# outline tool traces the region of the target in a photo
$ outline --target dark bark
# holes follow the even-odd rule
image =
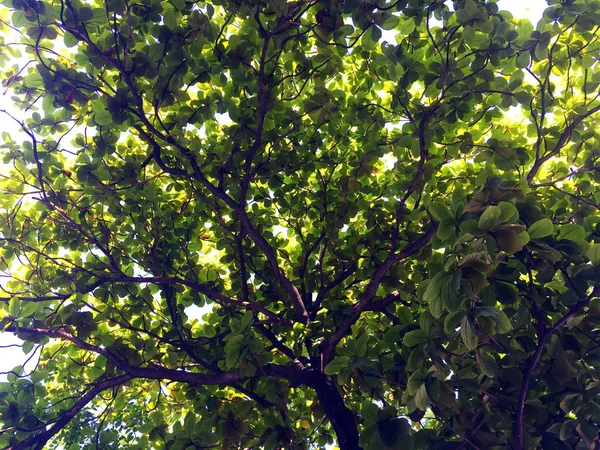
[[[6,447],[4,450],[30,450],[28,449],[42,450],[50,439],[67,425],[75,415],[91,402],[96,396],[106,389],[117,387],[133,378],[127,374],[92,384],[90,389],[76,402],[60,416],[56,420],[53,425],[46,430],[14,445]]]
[[[334,357],[336,345],[350,332],[351,327],[370,306],[383,279],[392,266],[402,260],[416,253],[422,248],[429,243],[437,231],[439,225],[435,222],[431,222],[428,230],[421,236],[413,242],[409,244],[401,251],[397,253],[391,253],[388,257],[377,269],[359,300],[354,306],[352,312],[345,317],[329,339],[323,352],[324,358],[324,365],[328,364]]]
[[[541,333],[540,334],[535,353],[529,360],[523,376],[523,381],[519,395],[515,417],[514,435],[515,441],[515,450],[524,450],[524,413],[525,405],[533,374],[541,356],[548,338],[563,326],[570,318],[574,316],[586,306],[588,305],[593,298],[600,296],[600,285],[596,285],[587,298],[579,302],[574,306],[559,320],[548,330]]]
[[[304,382],[315,390],[320,403],[336,434],[339,446],[341,450],[359,450],[363,449],[359,445],[359,436],[355,414],[346,406],[342,397],[336,385],[330,376],[316,372],[311,372]]]

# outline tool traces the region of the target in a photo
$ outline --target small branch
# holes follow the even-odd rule
[[[272,343],[273,347],[277,349],[284,354],[293,361],[300,358],[295,355],[293,351],[279,340],[272,331],[262,325],[258,324],[253,327],[260,332],[264,336]]]
[[[425,112],[418,125],[418,136],[420,156],[416,172],[408,188],[396,207],[395,222],[392,232],[392,251],[396,251],[398,243],[398,239],[400,228],[400,223],[402,219],[404,208],[409,198],[415,191],[420,180],[424,173],[425,164],[429,156],[427,144],[425,137],[425,129],[427,122],[437,109],[437,106]],[[409,120],[415,125],[412,117],[406,109]]]
[[[384,299],[370,304],[364,311],[385,312],[386,308],[393,303],[397,301],[401,303],[406,306],[409,306],[407,302],[403,301],[400,296],[400,291],[394,291]]]
[[[548,153],[541,157],[536,159],[527,177],[528,182],[531,186],[533,180],[544,163],[559,153],[569,140],[573,132],[580,123],[585,119],[600,110],[600,105],[597,106],[578,116],[568,125],[562,133],[553,149]]]
[[[196,291],[205,295],[214,301],[229,305],[239,309],[241,308],[251,310],[257,313],[261,313],[273,321],[279,323],[290,326],[294,324],[292,321],[284,318],[258,304],[252,302],[236,300],[218,292],[210,288],[203,284],[176,277],[147,277],[141,276],[137,277],[131,276],[122,276],[114,278],[106,278],[105,281],[135,283],[164,284],[174,285],[178,284],[186,286]]]
[[[267,111],[266,104],[266,97],[269,91],[265,89],[265,62],[271,37],[271,35],[266,33],[260,33],[265,35],[259,64],[258,85],[258,121],[256,133],[256,138],[247,157],[245,164],[245,174],[242,180],[241,186],[242,190],[240,201],[242,205],[246,205],[246,193],[252,177],[252,164],[256,154],[262,143],[262,134]],[[256,16],[257,23],[262,27],[258,15],[258,10]]]
[[[272,247],[257,230],[253,228],[245,211],[239,207],[237,211],[240,216],[240,220],[247,234],[264,253],[276,279],[282,288],[287,292],[291,299],[301,322],[306,323],[309,321],[309,316],[300,293],[291,281],[287,277],[283,271],[278,265],[275,251]]]
[[[411,256],[417,252],[423,247],[429,243],[437,231],[438,225],[436,222],[432,222],[428,231],[415,241],[408,245],[400,253],[392,253],[388,257],[375,272],[359,301],[355,304],[352,312],[347,316],[343,320],[326,344],[324,358],[324,366],[330,361],[335,351],[335,347],[348,332],[353,324],[357,321],[363,311],[367,310],[373,300],[378,289],[384,277],[390,268],[396,263]]]
[[[540,336],[536,350],[534,354],[531,358],[526,369],[523,377],[523,381],[519,395],[515,417],[515,450],[524,450],[523,436],[524,416],[524,411],[527,394],[529,389],[533,373],[540,359],[546,343],[549,337],[565,324],[568,320],[576,314],[583,308],[590,303],[593,298],[600,296],[600,284],[595,286],[590,294],[584,300],[580,301],[576,304],[559,320],[545,333]]]
[[[13,446],[6,447],[5,450],[29,450],[33,448],[36,450],[42,450],[47,442],[70,422],[76,414],[80,411],[98,395],[104,390],[119,386],[127,382],[132,378],[128,373],[120,376],[92,384],[93,387],[85,394],[72,406],[56,420],[53,426],[41,433],[35,435]]]
[[[331,290],[338,286],[356,272],[357,268],[356,264],[352,264],[350,267],[338,275],[338,277],[328,284],[324,286],[322,286],[318,293],[313,307],[311,312],[312,312],[311,318],[314,319],[318,312],[321,304],[326,294]]]

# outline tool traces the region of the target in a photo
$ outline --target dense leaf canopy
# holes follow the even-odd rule
[[[0,12],[0,78],[20,112],[2,115],[22,132],[3,133],[0,210],[1,328],[19,337],[33,364],[15,368],[0,385],[0,447],[19,449],[198,449],[202,448],[365,449],[598,449],[600,414],[600,278],[600,143],[595,121],[600,111],[600,0],[552,0],[538,25],[518,19],[487,0],[269,0],[214,0],[210,3],[180,0],[4,0]]]

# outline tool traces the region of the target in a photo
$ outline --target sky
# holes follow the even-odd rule
[[[37,355],[25,355],[18,344],[20,341],[15,338],[12,334],[4,333],[0,333],[0,380],[5,379],[5,372],[12,370],[16,366],[22,364],[28,359],[31,359],[26,368],[33,368],[37,360]],[[541,17],[544,10],[547,6],[545,0],[498,0],[499,9],[509,11],[517,18],[527,18],[535,25]],[[10,112],[16,117],[21,117],[20,113],[12,108],[10,104],[10,94],[0,90],[0,109],[4,109]],[[16,132],[17,128],[16,124],[5,116],[0,118],[0,132],[6,131],[12,134]]]

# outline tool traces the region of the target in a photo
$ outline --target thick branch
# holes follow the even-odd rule
[[[330,361],[335,351],[335,348],[340,341],[349,331],[351,327],[358,319],[361,315],[363,311],[367,310],[374,298],[378,288],[389,269],[396,263],[411,256],[423,247],[428,244],[437,231],[438,225],[436,222],[432,222],[428,231],[418,239],[405,247],[401,252],[390,254],[386,260],[379,267],[374,274],[359,301],[355,304],[352,312],[347,316],[344,319],[327,342],[324,358],[326,364]]]
[[[309,320],[309,316],[300,293],[291,281],[287,277],[283,271],[279,266],[277,262],[275,251],[257,230],[253,228],[247,215],[243,209],[238,208],[238,213],[242,224],[247,234],[264,253],[267,259],[276,279],[280,285],[289,295],[293,303],[300,321],[306,324]]]
[[[29,450],[33,448],[36,450],[42,450],[47,442],[56,434],[66,426],[70,420],[99,394],[104,390],[119,386],[133,378],[130,375],[126,374],[92,384],[93,387],[85,394],[72,406],[58,418],[52,427],[21,442],[13,446],[6,447],[5,450]]]
[[[38,336],[43,336],[65,340],[84,350],[91,351],[104,356],[126,374],[111,379],[92,384],[92,388],[59,418],[52,427],[45,431],[4,450],[26,450],[32,447],[41,450],[49,439],[65,427],[70,420],[102,391],[122,384],[132,379],[139,378],[143,379],[176,381],[196,385],[221,385],[234,386],[246,378],[237,371],[212,374],[195,373],[155,366],[151,367],[137,367],[129,364],[105,349],[88,343],[62,329],[56,330],[10,326],[5,331],[28,333]],[[303,368],[296,365],[292,366],[282,366],[269,364],[259,369],[258,375],[285,378],[297,384],[303,384]]]
[[[304,384],[308,385],[316,391],[319,401],[333,428],[336,433],[338,444],[341,450],[360,450],[359,441],[359,436],[355,414],[346,406],[338,389],[331,377],[318,372],[313,371],[306,375]]]

